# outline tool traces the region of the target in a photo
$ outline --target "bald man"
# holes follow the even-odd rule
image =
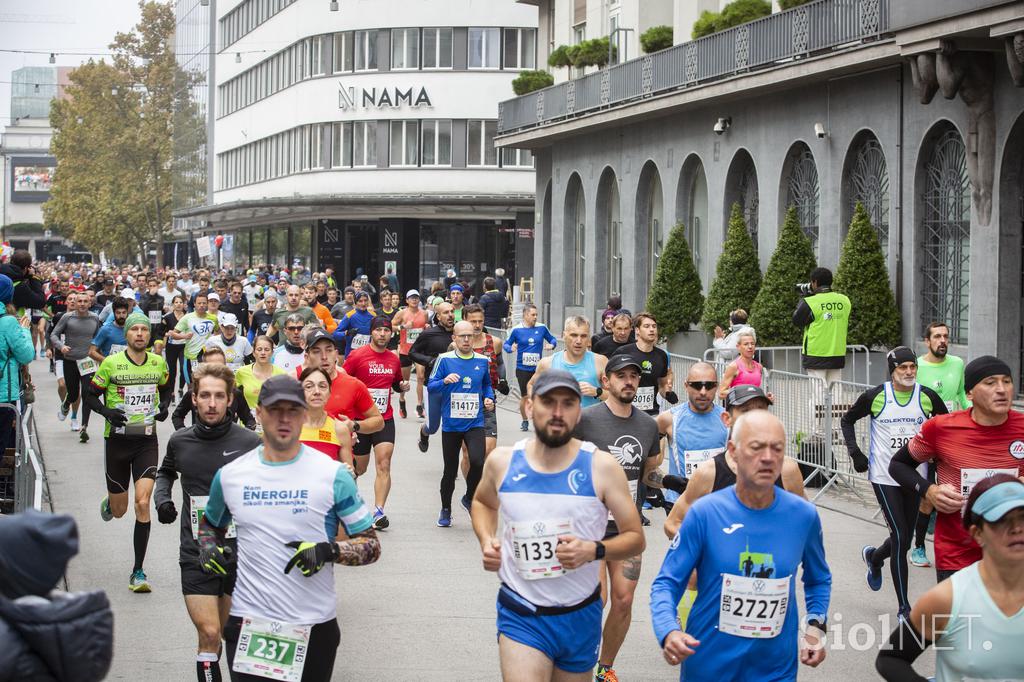
[[[319,321],[313,309],[303,304],[302,289],[296,285],[289,285],[286,291],[286,302],[284,306],[278,305],[277,310],[274,314],[273,321],[266,335],[273,336],[284,326],[284,320],[295,313],[302,316],[304,325]]]

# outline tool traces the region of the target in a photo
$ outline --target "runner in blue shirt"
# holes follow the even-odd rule
[[[531,303],[526,303],[523,308],[522,323],[512,328],[502,348],[506,353],[516,352],[516,375],[521,395],[519,408],[522,419],[521,430],[528,431],[529,427],[526,411],[526,403],[528,396],[528,384],[536,371],[544,350],[546,343],[553,347],[557,346],[557,340],[544,324],[537,324],[537,307]]]
[[[814,668],[825,659],[824,639],[832,576],[825,558],[820,520],[813,504],[776,487],[785,455],[786,437],[781,421],[766,411],[756,410],[741,416],[735,423],[728,448],[736,463],[737,484],[701,498],[691,507],[666,556],[651,589],[652,624],[666,660],[671,666],[684,662],[679,679],[727,681],[731,680],[788,681],[797,679],[797,657],[793,657],[799,635],[799,662]],[[698,577],[698,595],[687,622],[687,633],[681,632],[676,609],[694,568]],[[795,579],[801,564],[808,626],[802,634],[796,599]]]
[[[344,343],[344,354],[346,358],[350,352],[368,344],[370,339],[371,324],[376,314],[369,310],[370,297],[366,292],[361,291],[356,294],[355,303],[356,307],[346,313],[339,321],[337,329],[333,332],[332,336],[336,343]]]
[[[101,326],[92,340],[89,352],[90,357],[101,363],[108,355],[127,349],[127,343],[124,325],[130,311],[130,305],[127,299],[114,299],[112,322]]]

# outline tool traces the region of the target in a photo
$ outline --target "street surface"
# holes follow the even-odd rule
[[[450,530],[435,527],[441,469],[440,436],[433,436],[429,453],[420,453],[416,446],[415,398],[410,394],[410,420],[397,420],[397,446],[393,464],[394,485],[387,509],[392,528],[382,533],[381,561],[368,567],[335,569],[342,639],[335,668],[334,680],[499,680],[494,618],[497,575],[482,571],[478,546],[467,514],[456,505]],[[187,616],[180,591],[177,525],[159,525],[154,509],[152,534],[145,569],[154,591],[148,595],[133,594],[126,588],[132,564],[132,513],[105,524],[97,510],[104,493],[102,420],[93,414],[89,444],[80,444],[69,422],[57,422],[56,378],[48,373],[45,359],[31,363],[37,390],[36,417],[54,511],[74,515],[79,525],[81,552],[70,564],[68,579],[71,590],[106,589],[115,613],[115,653],[109,680],[188,682],[194,679],[195,631]],[[865,586],[860,547],[880,543],[886,536],[882,527],[843,513],[820,509],[827,555],[833,574],[828,658],[817,671],[802,667],[800,680],[873,680],[875,652],[891,631],[896,604],[887,569],[881,592],[873,593]],[[663,511],[647,511],[653,522],[646,530],[648,546],[634,606],[633,623],[615,667],[623,681],[678,679],[678,670],[666,665],[650,628],[649,589],[669,543],[662,531]],[[499,412],[499,445],[510,445],[523,436],[512,397]],[[910,567],[912,600],[934,583],[934,570]],[[358,488],[372,504],[372,465]],[[920,658],[919,673],[931,674],[935,655],[930,651]],[[172,428],[169,420],[160,426],[161,457]],[[456,501],[465,489],[462,479],[456,486]],[[875,510],[850,509],[865,518]],[[180,511],[180,487],[175,485],[175,497]]]

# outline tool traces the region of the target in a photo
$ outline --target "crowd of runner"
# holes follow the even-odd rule
[[[777,412],[808,407],[778,404],[742,310],[715,339],[724,362],[691,364],[684,376],[675,376],[654,314],[626,311],[614,300],[595,329],[585,316],[569,316],[557,338],[528,303],[514,307],[503,272],[477,283],[447,280],[402,292],[394,274],[342,283],[333,272],[259,267],[238,273],[48,263],[29,265],[20,255],[20,271],[0,274],[0,299],[58,380],[58,419],[86,442],[102,427],[106,490],[98,508],[104,521],[123,518],[132,506],[134,558],[127,585],[138,594],[154,589],[144,570],[153,508],[160,523],[180,523],[181,590],[197,634],[196,679],[220,680],[223,657],[233,679],[330,680],[340,639],[332,567],[371,564],[380,556],[396,446],[396,419],[419,422],[419,450],[427,452],[438,430],[442,457],[437,527],[470,523],[480,543],[483,569],[498,573],[497,628],[502,677],[507,680],[618,680],[614,665],[636,608],[646,604],[664,660],[688,680],[795,680],[800,665],[818,666],[826,660],[832,580],[816,507],[804,498],[804,480]],[[923,333],[924,356],[902,346],[887,353],[888,380],[863,392],[840,420],[851,467],[867,474],[889,531],[882,543],[862,548],[867,590],[881,590],[888,560],[898,625],[875,661],[884,680],[924,680],[912,666],[923,650],[935,643],[937,680],[1023,678],[1024,662],[1016,644],[1024,634],[1024,416],[1011,409],[1015,392],[1010,367],[991,355],[965,362],[949,354],[949,327],[937,321]],[[650,505],[665,507],[669,551],[647,559],[659,568],[648,599],[637,596]],[[498,447],[497,402],[517,389],[522,441]],[[914,602],[908,593],[908,570],[935,565],[936,585]],[[373,458],[373,500],[364,502],[356,484]],[[170,417],[176,431],[161,447],[155,425]],[[855,424],[870,420],[870,441],[857,443]],[[924,541],[934,533],[933,560]],[[460,474],[465,486],[454,506]]]

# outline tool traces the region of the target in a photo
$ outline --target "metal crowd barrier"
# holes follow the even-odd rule
[[[0,403],[0,409],[4,415],[12,414],[15,422],[15,447],[4,454],[4,469],[9,469],[9,473],[0,480],[0,503],[4,512],[18,513],[30,508],[41,510],[43,501],[43,470],[39,459],[32,404],[22,413],[16,405],[9,403]]]
[[[767,346],[757,348],[757,359],[766,368],[799,373],[802,367],[801,356],[802,346]],[[848,362],[843,370],[843,381],[871,383],[870,350],[866,345],[847,345]],[[703,355],[703,359],[717,366],[720,370],[738,354],[735,349],[708,348]]]

